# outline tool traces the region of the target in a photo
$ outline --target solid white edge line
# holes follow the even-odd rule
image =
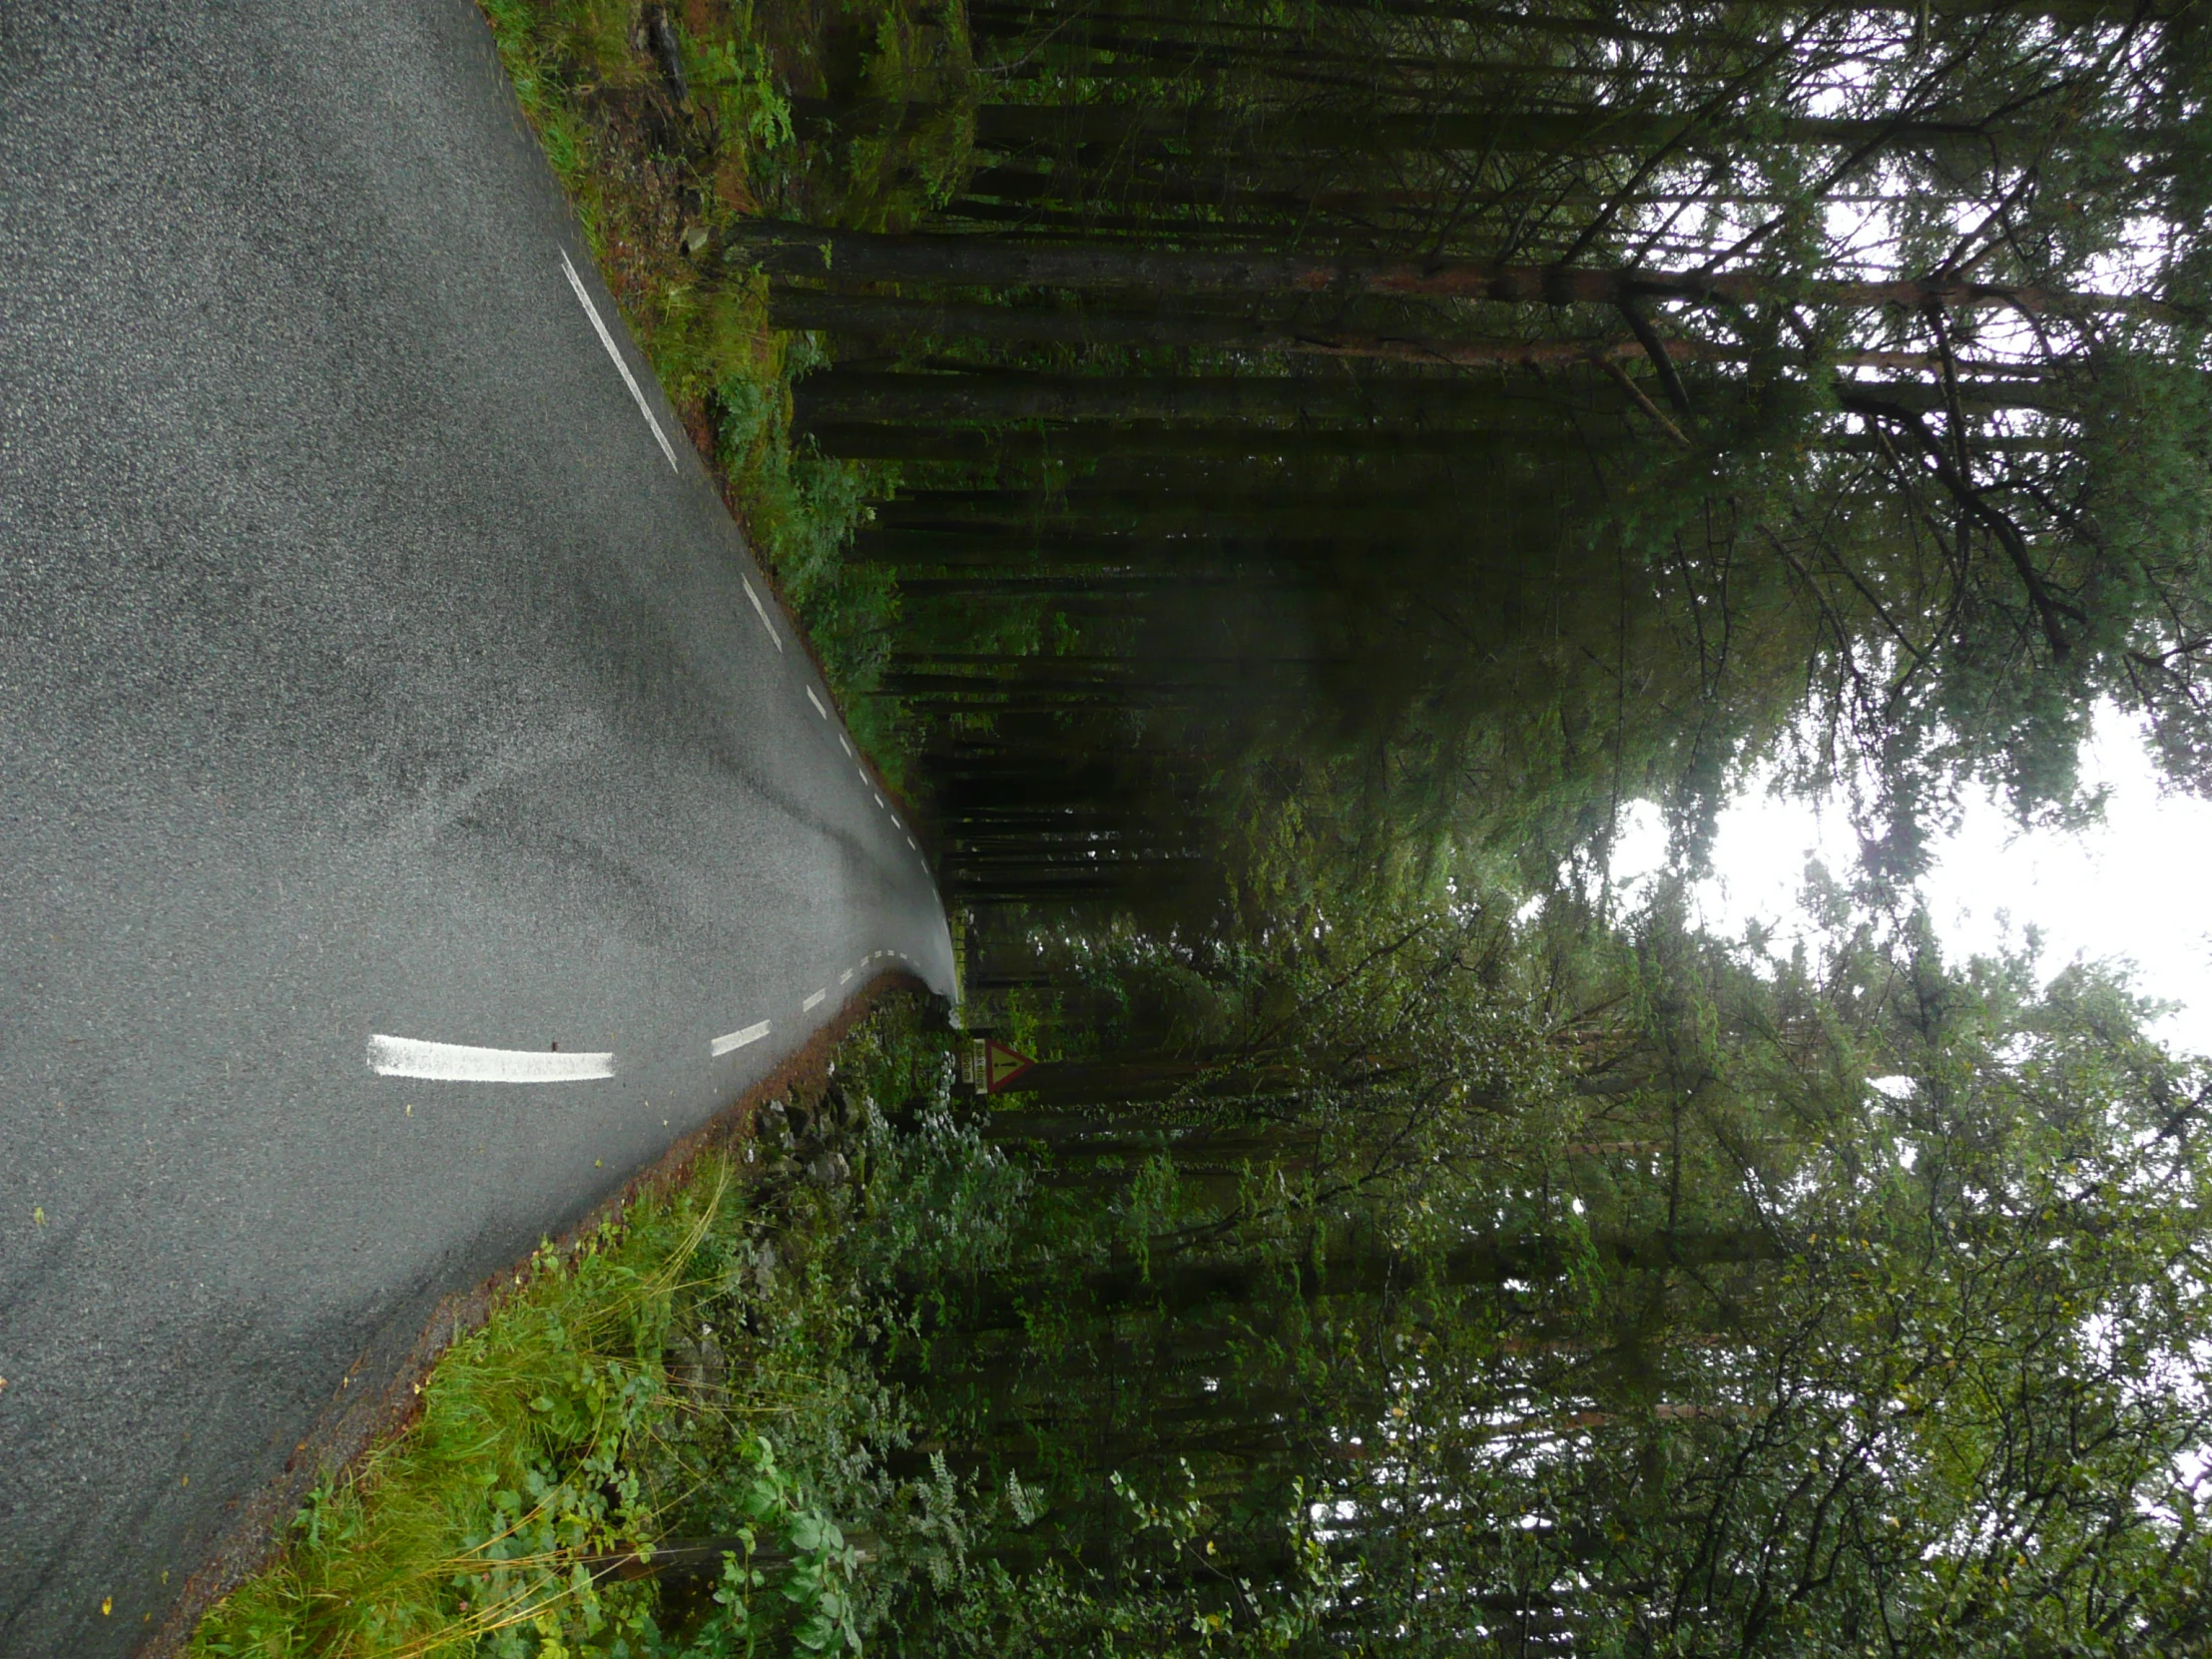
[[[805,690],[808,700],[813,706],[820,717],[826,720],[829,718],[827,710],[814,691],[812,687],[806,687]]]
[[[521,1083],[571,1082],[607,1078],[614,1076],[613,1052],[586,1053],[488,1048],[374,1034],[367,1041],[367,1064],[375,1074],[428,1080]]]
[[[719,1057],[766,1037],[771,1030],[771,1021],[765,1020],[711,1040],[711,1052],[714,1057]]]
[[[640,386],[617,346],[610,331],[592,301],[566,251],[561,249],[561,258],[566,276],[577,298],[650,428],[673,471],[680,470],[673,447],[652,410]]]
[[[741,575],[741,582],[748,597],[779,651],[783,652],[784,648],[781,636],[758,594],[753,588],[749,580]]]

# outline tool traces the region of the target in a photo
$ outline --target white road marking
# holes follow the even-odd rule
[[[807,699],[812,704],[819,716],[826,720],[828,719],[828,712],[814,691],[812,687],[805,688]]]
[[[749,580],[741,576],[741,581],[748,597],[780,653],[784,650],[781,636],[759,596],[752,586]]]
[[[839,985],[849,983],[853,975],[853,970],[848,968],[840,972],[839,981]]]
[[[827,987],[815,991],[803,1000],[803,1012],[811,1011],[822,1003],[827,998]]]
[[[680,470],[673,448],[650,406],[640,386],[623,357],[610,331],[597,310],[564,248],[561,253],[563,268],[570,285],[654,435],[672,470]]]
[[[906,837],[909,846],[918,852],[918,845],[910,835]]]
[[[882,810],[888,811],[886,802],[881,796],[871,791],[876,805]]]
[[[849,758],[853,754],[850,744],[843,734],[839,732],[838,740],[844,752]]]
[[[771,1028],[771,1021],[765,1020],[711,1040],[712,1056],[719,1057],[757,1041],[767,1036]]]
[[[375,1074],[430,1080],[524,1083],[565,1082],[606,1078],[614,1076],[613,1054],[487,1048],[375,1034],[367,1042],[367,1064]]]

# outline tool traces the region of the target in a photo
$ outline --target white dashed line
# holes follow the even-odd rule
[[[625,361],[610,331],[598,312],[564,248],[561,259],[568,281],[597,334],[650,427],[672,470],[679,470],[675,452],[634,375]]]
[[[879,809],[887,811],[887,805],[883,798],[871,790],[875,803]]]
[[[771,1028],[771,1021],[765,1020],[711,1040],[712,1056],[719,1057],[757,1041],[767,1036]]]
[[[444,1043],[376,1034],[367,1039],[367,1064],[378,1075],[434,1080],[523,1083],[562,1082],[607,1078],[614,1075],[613,1054],[501,1049]]]
[[[827,998],[827,987],[815,991],[803,1000],[803,1012],[811,1011],[818,1006]]]
[[[764,626],[769,633],[779,652],[784,650],[781,636],[759,596],[752,586],[749,580],[741,576],[741,581],[747,595]]]
[[[839,732],[838,737],[839,743],[847,757],[851,757],[853,753],[849,742],[843,734]]]
[[[808,701],[812,704],[819,716],[826,720],[829,718],[827,710],[814,691],[812,687],[806,687],[805,690]]]
[[[914,849],[918,852],[918,845],[910,835],[906,837],[908,846]]]
[[[848,968],[840,972],[838,981],[840,985],[848,983],[853,976],[854,970]]]

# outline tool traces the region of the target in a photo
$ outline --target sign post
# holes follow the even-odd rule
[[[1009,1087],[1038,1063],[1032,1058],[993,1037],[977,1037],[972,1040],[964,1057],[963,1081],[980,1093],[993,1094]]]
[[[1037,1064],[1035,1060],[992,1038],[986,1038],[984,1070],[986,1093],[995,1093],[1009,1086]]]

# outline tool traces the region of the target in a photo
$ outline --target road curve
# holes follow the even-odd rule
[[[950,941],[922,855],[854,764],[821,685],[597,278],[577,229],[466,0],[88,3],[0,11],[0,1655],[123,1655],[141,1642],[248,1495],[270,1480],[360,1359],[389,1367],[437,1302],[567,1226],[791,1052],[874,972],[903,965],[949,993]]]

